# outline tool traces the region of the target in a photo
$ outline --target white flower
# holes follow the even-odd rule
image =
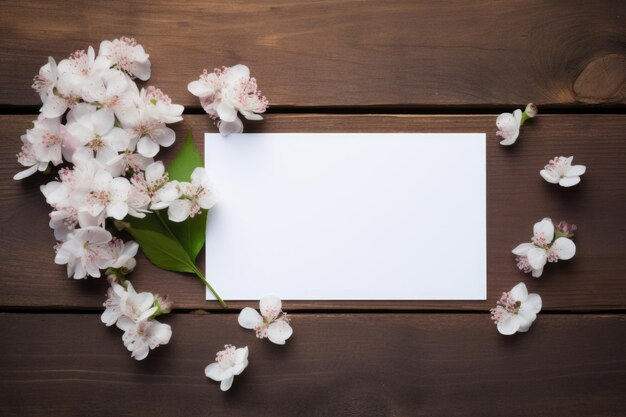
[[[579,183],[580,181],[580,176],[584,174],[587,168],[583,165],[572,165],[573,155],[568,158],[560,156],[553,159],[540,171],[540,175],[548,182],[554,184],[558,183],[560,185],[564,187],[570,187]]]
[[[137,360],[142,360],[146,358],[150,350],[154,349],[159,346],[169,343],[172,333],[171,326],[161,323],[155,319],[140,321],[136,323],[129,320],[123,315],[117,322],[117,326],[124,331],[122,339],[126,348],[132,353],[130,356]]]
[[[103,73],[101,81],[95,85],[85,93],[85,98],[87,102],[94,103],[98,103],[99,107],[111,111],[118,113],[122,110],[122,106],[125,93],[129,88],[132,81],[125,73],[112,69]]]
[[[94,177],[91,184],[91,191],[87,199],[85,208],[90,215],[95,217],[99,217],[103,214],[107,217],[111,217],[118,220],[122,220],[129,212],[129,209],[127,201],[131,187],[129,180],[123,177],[119,177],[113,178],[111,174],[105,170],[99,170]]]
[[[134,241],[130,241],[124,242],[122,239],[114,238],[109,244],[109,249],[111,253],[112,264],[109,266],[112,268],[121,269],[126,274],[132,271],[136,265],[135,257],[138,251],[139,247],[138,243]]]
[[[33,81],[32,87],[40,96],[42,103],[45,103],[48,96],[52,94],[58,80],[58,69],[55,60],[51,57],[48,58],[48,63],[41,67],[38,74]]]
[[[524,122],[529,118],[533,118],[537,113],[537,107],[530,102],[523,113],[520,109],[516,109],[513,113],[503,113],[499,115],[496,121],[496,124],[498,128],[496,135],[501,137],[504,139],[499,143],[502,145],[511,145],[516,142],[519,135],[520,129]]]
[[[155,203],[159,201],[157,194],[158,190],[168,182],[168,175],[165,171],[164,164],[160,161],[152,163],[145,168],[145,172],[138,172],[134,174],[131,180],[134,187],[135,188],[149,197],[149,200]],[[174,190],[175,195],[174,199],[179,197],[177,190]],[[173,188],[176,188],[175,183]]]
[[[76,151],[88,156],[106,149],[109,155],[124,151],[128,148],[130,139],[127,133],[122,129],[115,126],[115,118],[113,112],[106,109],[95,110],[95,106],[87,104],[80,104],[68,114],[68,122],[66,128],[67,132],[71,135],[79,142],[82,147]]]
[[[131,77],[136,77],[144,81],[148,80],[150,77],[151,64],[149,60],[149,55],[145,53],[143,46],[137,43],[134,38],[122,37],[111,41],[102,41],[99,50],[99,55],[107,58],[113,66],[128,73]]]
[[[111,234],[103,228],[97,227],[87,227],[78,230],[68,235],[68,239],[58,249],[55,259],[55,263],[61,265],[67,264],[67,270],[68,276],[77,279],[85,278],[88,275],[94,277],[100,277],[100,269],[108,268],[111,265],[112,261],[108,248],[108,244],[112,238]]]
[[[254,329],[257,337],[261,339],[266,337],[275,344],[284,345],[286,340],[293,334],[293,330],[289,324],[290,320],[286,313],[282,313],[282,305],[281,300],[274,296],[266,296],[260,300],[260,308],[261,314],[252,308],[248,307],[244,308],[239,314],[238,321],[241,326],[247,329]]]
[[[30,143],[26,134],[21,136],[21,139],[23,143],[21,151],[17,156],[19,163],[28,168],[15,174],[13,178],[15,180],[20,180],[29,176],[38,171],[45,171],[50,163],[46,161],[40,161],[36,155],[34,146]]]
[[[533,229],[534,235],[532,239],[532,243],[524,243],[519,245],[511,251],[519,257],[516,259],[518,268],[524,272],[532,272],[532,276],[537,278],[542,275],[543,269],[547,262],[554,262],[571,259],[575,255],[576,247],[574,243],[568,236],[572,236],[574,234],[567,234],[557,231],[558,235],[555,241],[555,228],[553,222],[548,218],[544,218],[543,220],[535,224]]]
[[[64,131],[62,131],[62,126],[60,122],[60,118],[47,119],[40,115],[37,120],[33,122],[34,127],[27,130],[27,139],[32,144],[38,160],[45,162],[50,162],[56,166],[63,162],[63,153]]]
[[[248,347],[236,348],[232,345],[225,345],[224,350],[220,351],[216,354],[216,362],[212,363],[205,368],[205,375],[212,380],[221,382],[220,387],[221,391],[227,391],[232,385],[235,376],[241,374],[248,365]]]
[[[495,308],[491,309],[492,319],[497,324],[497,328],[500,333],[504,335],[511,335],[517,332],[527,332],[532,324],[535,320],[542,307],[542,302],[541,297],[537,294],[528,294],[527,288],[524,283],[519,283],[508,292],[503,293]]]
[[[151,209],[158,210],[168,207],[168,218],[172,221],[177,222],[181,222],[185,220],[189,217],[194,217],[204,209],[209,210],[216,202],[216,193],[212,190],[209,178],[204,168],[198,167],[192,172],[191,179],[191,183],[174,181],[165,184],[157,193],[158,202],[151,205]]]
[[[244,65],[235,65],[235,66],[216,69],[211,74],[205,69],[199,79],[188,84],[188,91],[200,98],[201,105],[208,114],[214,119],[219,118],[218,126],[223,136],[236,132],[240,132],[244,129],[241,120],[236,116],[239,111],[247,120],[259,120],[263,118],[257,113],[263,113],[267,109],[268,101],[258,89],[256,79],[250,76],[249,68]]]

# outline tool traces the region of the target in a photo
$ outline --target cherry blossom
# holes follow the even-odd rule
[[[91,216],[100,218],[102,214],[121,221],[129,212],[127,199],[131,188],[129,180],[123,177],[119,177],[113,178],[111,174],[105,170],[99,170],[94,177],[91,186],[89,197],[87,199],[85,208]]]
[[[32,143],[28,140],[28,134],[20,136],[23,143],[20,153],[16,155],[19,163],[28,168],[14,175],[14,180],[20,180],[29,176],[38,171],[45,171],[50,163],[48,162],[39,160],[35,152],[35,149]]]
[[[102,228],[93,226],[80,229],[68,235],[67,240],[59,246],[55,259],[55,263],[61,265],[67,265],[67,270],[68,276],[77,279],[86,278],[87,276],[100,277],[100,269],[108,268],[112,262],[111,256],[108,250],[108,244],[111,240],[112,236],[109,232]]]
[[[135,269],[136,263],[135,257],[140,246],[134,241],[129,241],[125,242],[121,239],[117,238],[113,238],[109,244],[108,248],[111,253],[112,265],[111,263],[110,268],[120,269],[123,274],[127,274]]]
[[[286,340],[294,333],[290,325],[290,319],[286,313],[282,312],[282,305],[281,300],[274,296],[266,296],[260,300],[260,308],[261,314],[252,308],[248,307],[244,308],[240,313],[238,317],[238,321],[241,326],[247,329],[254,329],[257,337],[261,339],[267,338],[275,344],[284,345]]]
[[[185,220],[189,217],[194,217],[200,213],[202,209],[210,209],[216,202],[216,195],[212,188],[209,178],[204,168],[199,167],[194,169],[191,175],[191,183],[174,181],[168,183],[157,192],[157,197],[159,201],[151,205],[151,209],[158,210],[168,208],[168,218],[172,221],[177,222],[181,222]]]
[[[232,345],[224,345],[224,350],[217,352],[215,360],[217,362],[212,363],[205,368],[205,375],[212,380],[220,382],[220,389],[225,392],[231,387],[234,380],[234,376],[240,375],[248,365],[248,347],[238,348]]]
[[[99,55],[107,58],[113,66],[127,73],[132,77],[136,77],[144,81],[149,79],[151,74],[151,64],[149,60],[149,56],[145,51],[142,45],[138,44],[134,38],[124,37],[110,41],[102,41],[99,50]]]
[[[530,102],[523,113],[520,109],[516,109],[513,113],[503,113],[498,116],[496,123],[498,130],[496,134],[504,139],[499,143],[502,145],[511,145],[515,143],[519,135],[520,129],[521,127],[527,119],[535,117],[537,113],[537,107]]]
[[[137,360],[142,360],[146,358],[150,351],[162,345],[169,343],[172,333],[171,327],[167,324],[164,324],[154,319],[141,321],[135,323],[127,319],[123,315],[117,322],[117,326],[124,331],[122,338],[125,346],[132,354],[130,356]]]
[[[567,157],[560,156],[553,159],[540,171],[540,175],[548,182],[556,185],[557,183],[563,187],[570,187],[580,183],[580,176],[584,174],[586,170],[585,165],[572,165],[573,156]]]
[[[519,245],[512,250],[513,254],[517,255],[516,259],[518,268],[526,273],[532,273],[533,277],[538,278],[542,275],[544,267],[547,262],[556,262],[559,260],[569,260],[575,255],[576,249],[574,242],[569,238],[573,236],[574,225],[568,225],[564,222],[568,228],[568,232],[564,232],[559,229],[555,232],[555,227],[551,219],[546,218],[535,224],[533,229],[534,235],[531,240],[531,243],[524,243]]]
[[[188,84],[188,91],[198,97],[204,110],[214,119],[219,119],[217,124],[221,134],[225,136],[231,133],[238,133],[243,131],[243,125],[237,115],[238,111],[248,120],[262,120],[260,113],[265,112],[268,106],[268,101],[258,89],[256,79],[250,76],[250,72],[247,66],[239,64],[232,67],[217,68],[211,74],[205,69],[199,79]]]
[[[491,309],[491,318],[496,323],[498,331],[504,335],[511,335],[517,332],[527,332],[532,324],[535,320],[542,307],[542,302],[541,297],[537,294],[529,294],[527,288],[524,283],[519,283],[508,292],[503,293],[495,308]]]

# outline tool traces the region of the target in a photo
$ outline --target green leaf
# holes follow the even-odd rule
[[[184,181],[189,182],[192,173],[196,167],[202,167],[203,163],[201,155],[194,143],[191,130],[189,130],[186,139],[185,143],[179,152],[169,166],[167,170],[169,175],[170,180]]]
[[[173,238],[158,218],[156,214],[147,214],[145,218],[141,219],[135,218],[128,218],[130,226],[127,230],[138,243],[146,256],[155,266],[170,271],[196,273],[196,265],[180,242]]]
[[[179,223],[169,221],[166,216],[162,216],[167,223],[169,228],[189,255],[192,260],[195,260],[205,243],[206,224],[207,214],[205,209],[201,214]],[[187,135],[186,141],[180,151],[168,167],[168,172],[170,180],[175,180],[189,182],[192,174],[195,168],[203,166],[202,157],[193,140],[191,129]]]

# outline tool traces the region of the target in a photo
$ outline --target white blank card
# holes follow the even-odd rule
[[[262,134],[235,134],[224,138],[217,134],[205,134],[205,166],[219,195],[219,203],[209,212],[206,239],[206,277],[225,300],[257,300],[272,293],[285,300],[485,300],[486,294],[486,134],[361,134],[266,133]]]

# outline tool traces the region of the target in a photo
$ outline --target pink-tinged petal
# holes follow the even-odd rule
[[[513,299],[517,301],[522,301],[522,302],[526,300],[528,296],[527,286],[523,283],[521,282],[511,289],[510,293]]]
[[[550,248],[552,252],[556,253],[559,259],[564,260],[569,260],[575,255],[576,251],[576,247],[574,243],[571,239],[564,237],[559,237]]]
[[[156,343],[159,345],[163,345],[168,344],[171,338],[172,333],[171,326],[167,324],[161,323],[156,320],[149,321],[149,325],[146,331],[147,336],[149,337],[152,343]]]
[[[280,299],[275,296],[271,295],[263,297],[260,301],[260,310],[263,317],[268,320],[272,320],[278,316],[282,309],[282,303]]]
[[[272,323],[268,326],[268,337],[270,341],[276,344],[284,345],[286,340],[294,333],[290,325],[284,321],[279,320]]]
[[[124,202],[118,201],[116,202],[112,202],[108,204],[106,209],[107,217],[111,217],[118,220],[123,220],[128,213],[128,205]]]
[[[249,69],[246,65],[242,64],[238,64],[229,68],[228,73],[228,82],[236,82],[242,79],[247,79],[250,77],[250,73]]]
[[[113,128],[114,124],[114,116],[113,112],[107,109],[101,109],[94,112],[91,116],[91,121],[94,127],[94,132],[99,135],[102,136],[109,132]]]
[[[126,131],[122,129],[117,127],[113,127],[103,138],[106,143],[115,150],[119,152],[125,151],[129,147],[130,143],[130,137]]]
[[[542,308],[542,301],[541,297],[537,294],[533,293],[529,294],[522,306],[525,309],[529,309],[527,310],[531,311],[536,314],[540,312]]]
[[[509,134],[507,138],[501,141],[500,142],[501,145],[508,146],[514,144],[519,136],[519,131],[512,132],[514,133]]]
[[[500,333],[504,335],[511,335],[515,333],[519,330],[521,324],[519,318],[515,315],[510,315],[502,320],[497,324],[497,328]]]
[[[541,177],[545,179],[548,182],[554,184],[558,183],[560,177],[552,172],[545,169],[544,169],[540,171],[540,173]]]
[[[216,110],[220,119],[226,122],[234,122],[237,117],[237,111],[231,103],[225,101],[221,101],[218,105]]]
[[[41,108],[40,111],[43,116],[47,118],[54,118],[62,116],[68,108],[67,103],[65,100],[51,93],[46,99]]]
[[[537,270],[543,268],[547,262],[547,254],[545,250],[541,248],[534,247],[529,250],[527,255],[528,261],[533,270]]]
[[[535,224],[533,228],[534,236],[537,237],[543,236],[547,244],[553,241],[554,235],[554,226],[550,218],[544,218],[543,220]]]
[[[523,243],[515,247],[512,251],[512,253],[518,256],[527,256],[527,254],[530,249],[535,247],[535,246],[529,243]]]
[[[173,130],[163,125],[156,128],[151,131],[151,138],[157,142],[160,146],[167,147],[171,146],[175,141],[176,136]]]
[[[238,322],[243,328],[250,329],[254,329],[259,326],[262,326],[263,322],[262,316],[254,309],[249,307],[245,307],[240,313],[238,317]]]
[[[575,185],[579,183],[581,179],[577,176],[573,177],[566,177],[562,178],[559,180],[559,184],[563,187],[570,187]]]
[[[586,166],[582,165],[575,165],[571,167],[566,171],[565,175],[568,176],[579,176],[583,175],[586,171]]]
[[[143,136],[139,141],[137,145],[137,152],[144,156],[149,158],[155,156],[158,152],[160,148],[158,144],[154,141],[148,137]]]
[[[147,81],[150,78],[151,74],[151,62],[147,60],[144,62],[136,62],[133,66],[133,74],[138,78],[143,81]]]
[[[212,95],[214,92],[213,88],[210,87],[204,83],[199,80],[197,80],[189,83],[187,87],[189,92],[195,96],[200,97],[200,98]]]
[[[164,165],[162,161],[159,161],[152,163],[146,167],[145,172],[145,177],[148,182],[153,182],[161,178],[164,174],[165,170]]]

